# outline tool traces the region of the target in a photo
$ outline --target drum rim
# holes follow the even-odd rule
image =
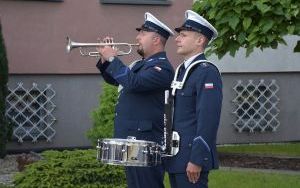
[[[156,145],[155,144],[159,145],[157,143],[153,141],[141,140],[128,139],[116,138],[104,138],[106,139],[102,139],[101,142],[106,143],[106,142],[109,143],[117,143],[115,144],[122,143],[141,143],[152,144]]]

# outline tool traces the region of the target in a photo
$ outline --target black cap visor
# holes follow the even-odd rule
[[[158,32],[158,31],[152,28],[150,28],[144,25],[140,26],[142,27],[136,28],[137,31],[141,31],[154,32]]]
[[[200,29],[196,29],[192,27],[180,26],[182,27],[175,28],[174,30],[179,33],[182,31],[192,31],[201,33],[201,30]]]

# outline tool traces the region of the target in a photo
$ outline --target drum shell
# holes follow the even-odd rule
[[[150,141],[139,140],[131,139],[104,139],[98,142],[97,151],[97,159],[106,164],[116,165],[129,166],[141,166],[146,167],[155,166],[161,164],[161,151],[160,147],[157,143]]]

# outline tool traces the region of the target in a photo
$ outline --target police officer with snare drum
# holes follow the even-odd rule
[[[163,136],[164,91],[169,88],[174,75],[174,71],[168,59],[164,50],[167,40],[173,33],[169,28],[150,13],[145,13],[145,21],[143,25],[135,30],[139,31],[136,39],[139,45],[138,49],[138,53],[142,56],[142,60],[137,61],[129,67],[124,64],[117,56],[117,51],[109,46],[100,47],[97,49],[103,59],[98,62],[97,66],[106,82],[113,85],[120,86],[118,102],[115,109],[116,112],[114,126],[114,137],[125,139],[130,136],[136,137],[137,140],[142,140],[153,141],[161,144]],[[129,188],[160,188],[164,187],[163,183],[164,171],[161,165],[153,167],[125,167],[126,171],[127,183]]]
[[[180,137],[180,145],[178,154],[172,157],[166,159],[166,169],[169,173],[170,182],[172,188],[188,188],[192,187],[203,188],[208,186],[208,176],[209,170],[218,168],[218,159],[216,149],[216,137],[220,119],[222,100],[222,83],[220,74],[215,65],[207,61],[203,52],[210,41],[214,40],[217,36],[217,31],[205,18],[190,10],[185,11],[185,23],[180,27],[175,29],[179,34],[175,40],[177,47],[177,53],[184,57],[184,61],[176,70],[174,80],[171,87],[174,98],[174,109],[173,126],[174,130],[178,132]]]

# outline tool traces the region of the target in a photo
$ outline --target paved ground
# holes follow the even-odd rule
[[[0,183],[7,185],[12,185],[13,177],[16,173],[22,170],[23,170],[25,165],[41,159],[40,155],[36,153],[32,152],[28,154],[21,154],[11,155],[7,155],[4,159],[0,159]]]
[[[19,155],[7,155],[4,159],[0,159],[0,183],[8,185],[12,184],[12,179],[15,173],[18,172],[18,168],[17,157]]]

